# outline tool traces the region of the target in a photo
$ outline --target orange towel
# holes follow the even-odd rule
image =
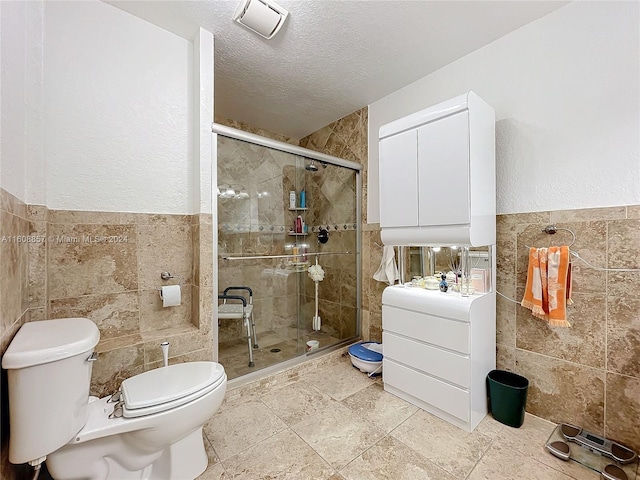
[[[566,305],[571,305],[571,271],[569,257],[569,248],[565,246],[536,249],[531,247],[529,254],[529,261],[527,279],[524,296],[521,305],[531,310],[534,316],[547,321],[550,326],[571,327],[566,318]]]

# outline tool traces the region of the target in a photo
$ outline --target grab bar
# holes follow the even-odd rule
[[[352,252],[347,251],[345,252],[310,252],[302,253],[294,255],[293,254],[279,255],[250,256],[240,256],[236,257],[230,256],[220,256],[224,260],[249,260],[272,259],[277,259],[298,258],[304,256],[311,256],[334,255],[341,255],[352,254]]]

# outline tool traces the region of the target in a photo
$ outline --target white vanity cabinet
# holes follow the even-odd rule
[[[495,366],[495,304],[495,292],[464,297],[457,294],[400,286],[386,287],[383,296],[382,316],[383,330],[383,377],[385,390],[469,432],[473,430],[487,413],[486,376]]]
[[[495,244],[495,111],[472,91],[460,96],[382,126],[379,134],[380,221],[382,241],[388,245],[415,245],[464,244],[472,246]]]

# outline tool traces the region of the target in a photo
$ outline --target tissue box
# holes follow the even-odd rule
[[[472,268],[470,271],[471,279],[471,283],[476,293],[486,293],[490,291],[490,269]]]

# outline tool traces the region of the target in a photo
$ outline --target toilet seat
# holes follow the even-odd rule
[[[127,418],[134,418],[159,413],[188,403],[206,394],[220,385],[226,377],[223,366],[214,362],[187,362],[185,363],[157,368],[124,380],[121,385],[123,405],[123,416]]]

